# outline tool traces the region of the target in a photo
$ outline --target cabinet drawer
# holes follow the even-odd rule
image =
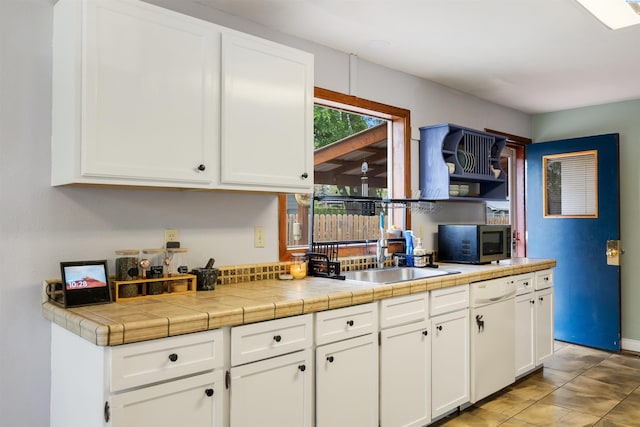
[[[103,425],[116,426],[156,427],[161,426],[221,426],[223,422],[224,398],[225,388],[223,370],[218,370],[153,386],[114,395],[111,399],[111,422]]]
[[[118,346],[111,348],[111,392],[164,381],[174,378],[214,369],[223,366],[223,330],[214,330],[155,340]]]
[[[231,331],[231,365],[235,366],[312,347],[312,314],[307,315],[291,317],[235,327]]]
[[[378,318],[377,307],[375,303],[370,303],[316,313],[316,344],[319,345],[354,337],[370,333],[377,331]]]
[[[469,285],[462,285],[430,291],[430,315],[433,316],[461,309],[467,308],[469,305]]]
[[[516,287],[516,295],[521,295],[529,293],[533,291],[534,287],[534,275],[535,274],[531,273],[526,274],[516,275],[512,277]]]
[[[385,328],[405,324],[417,322],[428,319],[428,293],[424,293],[408,295],[380,300],[380,327]]]
[[[553,275],[553,269],[546,269],[548,270],[543,270],[535,272],[535,290],[545,289],[553,286],[554,282]]]

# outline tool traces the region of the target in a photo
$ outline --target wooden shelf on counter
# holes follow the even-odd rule
[[[194,293],[196,292],[196,284],[197,276],[189,274],[165,276],[159,278],[139,279],[124,281],[113,281],[113,299],[115,302],[122,301],[127,301],[152,297],[158,297]],[[127,296],[122,295],[130,291],[125,290],[135,286],[135,295]],[[153,289],[154,286],[160,289],[160,293]]]

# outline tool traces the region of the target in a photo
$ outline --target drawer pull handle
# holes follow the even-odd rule
[[[301,365],[299,365],[298,368],[301,372],[304,372],[306,370],[306,366],[303,364]]]
[[[428,330],[427,332],[426,330],[422,332],[422,335],[427,336],[428,334]]]
[[[168,357],[171,362],[176,362],[178,359],[178,355],[175,353],[173,353],[168,356]]]
[[[277,335],[273,337],[274,341],[279,343],[281,341],[282,337],[279,335]]]
[[[439,331],[442,331],[443,329],[442,325],[439,325],[435,328]]]
[[[333,356],[329,356],[325,359],[330,363],[333,363],[334,359],[334,357]]]
[[[206,170],[206,166],[204,164],[200,164],[199,166],[198,164],[197,170],[201,172]]]
[[[349,320],[345,323],[347,323],[347,325],[351,327],[354,326],[354,322],[353,320]]]
[[[205,388],[205,392],[206,396],[210,397],[213,396],[214,392],[215,391],[211,388],[207,388],[206,390]]]

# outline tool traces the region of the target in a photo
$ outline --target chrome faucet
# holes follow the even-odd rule
[[[380,211],[380,237],[377,242],[376,251],[377,268],[384,268],[386,259],[388,255],[387,248],[388,250],[388,242],[385,236],[385,229],[384,225],[385,219],[384,211]]]
[[[383,237],[381,237],[377,242],[377,250],[376,254],[377,258],[377,267],[380,268],[384,268],[385,266],[385,261],[387,257],[387,252],[388,246],[387,239]]]

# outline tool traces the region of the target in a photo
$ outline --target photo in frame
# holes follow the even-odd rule
[[[108,280],[107,260],[95,260],[91,261],[82,261],[60,262],[65,307],[71,307],[109,303],[111,302],[111,292]]]

